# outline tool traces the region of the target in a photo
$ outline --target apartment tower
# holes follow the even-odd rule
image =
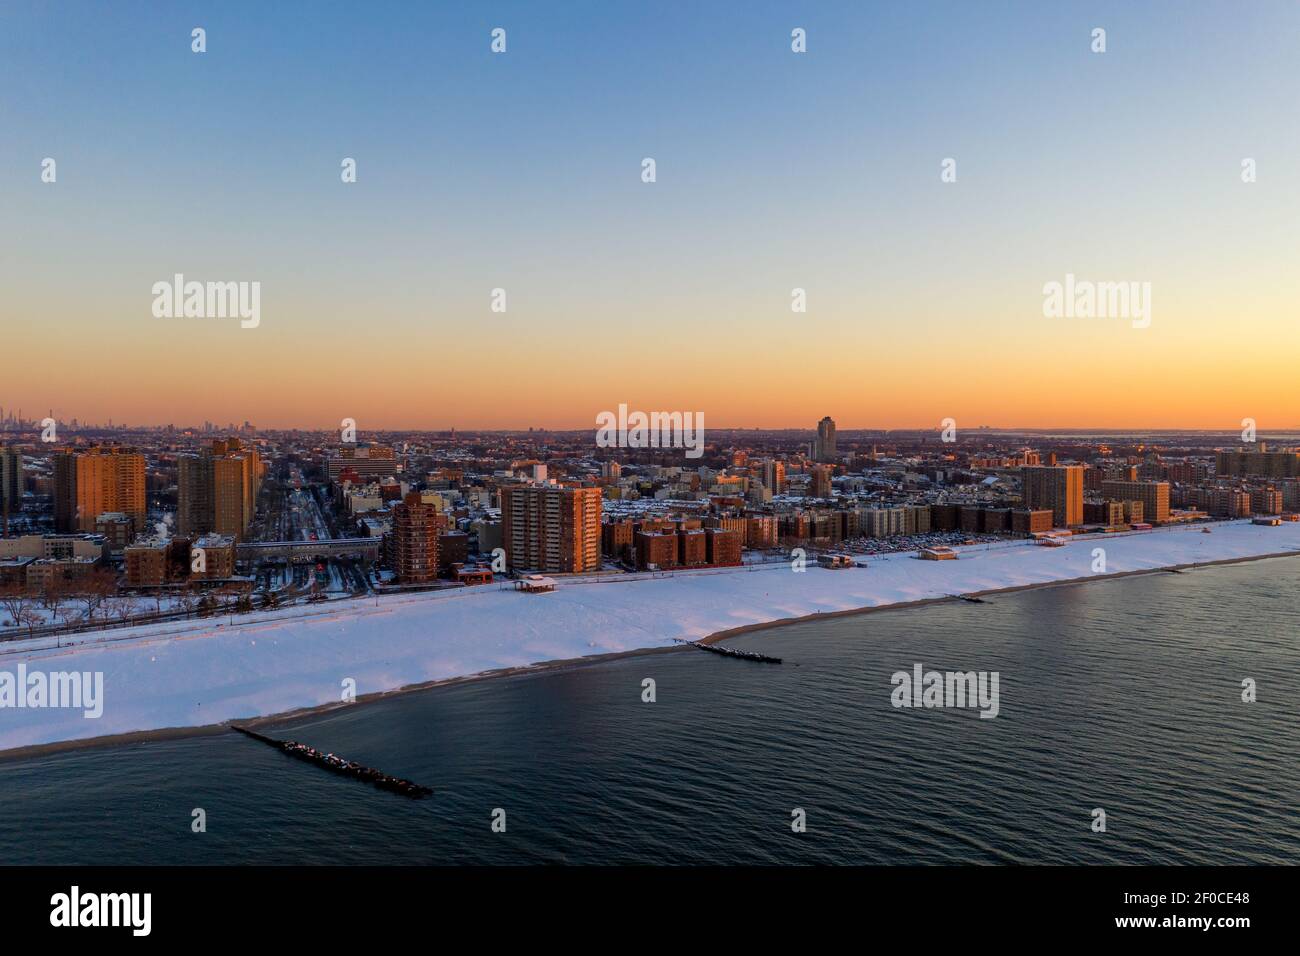
[[[137,532],[144,527],[146,517],[145,460],[142,454],[115,448],[95,448],[75,455],[71,466],[72,498],[75,503],[75,531],[94,532],[99,515],[106,513],[121,513],[130,517]],[[56,518],[58,513],[59,476],[56,470]],[[62,480],[68,481],[69,475],[66,471]]]
[[[1170,515],[1170,487],[1169,482],[1104,480],[1101,487],[1102,494],[1110,499],[1142,501],[1143,505],[1142,511],[1145,521],[1155,524],[1167,522]]]
[[[1031,510],[1052,510],[1054,527],[1073,527],[1083,523],[1083,475],[1084,469],[1082,465],[1066,465],[1062,466],[1028,466],[1021,469],[1023,484],[1024,508]]]
[[[511,568],[549,573],[580,573],[598,570],[600,566],[602,491],[598,488],[572,488],[546,484],[504,485],[501,490],[505,551]]]
[[[254,519],[262,475],[261,458],[256,450],[241,448],[239,440],[234,438],[214,442],[211,449],[199,455],[183,455],[178,461],[178,499],[177,532],[184,536],[212,533],[243,539]]]
[[[439,534],[445,522],[437,506],[423,501],[420,491],[408,492],[402,502],[394,506],[392,524],[393,566],[399,582],[404,584],[427,583],[437,579],[439,567]]]
[[[814,460],[821,462],[827,462],[834,461],[837,453],[836,444],[836,424],[829,416],[825,416],[817,425],[817,437],[814,444]]]
[[[17,448],[6,446],[0,446],[0,509],[6,514],[15,514],[21,510],[24,489],[23,468],[23,456]]]

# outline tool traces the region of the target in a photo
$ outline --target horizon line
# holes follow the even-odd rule
[[[976,432],[1042,433],[1077,432],[1139,434],[1162,433],[1232,433],[1241,431],[1241,425],[1219,426],[1202,425],[1184,426],[1142,425],[1136,426],[1072,425],[1034,426],[981,424],[976,426],[957,427],[958,434]],[[526,425],[520,426],[382,426],[365,428],[367,433],[414,432],[519,433],[538,432],[574,433],[599,430],[594,424],[581,426]],[[160,429],[170,427],[180,431],[202,431],[202,425],[179,425],[173,422],[97,423],[81,423],[77,427],[77,431]],[[836,433],[855,432],[943,432],[944,425],[846,426],[836,422]],[[703,431],[732,432],[738,431],[801,432],[817,433],[816,423],[809,426],[739,425],[707,426]],[[340,426],[260,425],[248,422],[255,431],[338,432]],[[1256,435],[1272,433],[1300,433],[1300,425],[1255,428]],[[216,422],[207,422],[217,431],[239,430],[243,426],[234,422],[218,426]],[[62,425],[67,425],[66,420],[56,419]],[[34,423],[39,431],[39,420]]]

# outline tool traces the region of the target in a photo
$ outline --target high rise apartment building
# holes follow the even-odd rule
[[[99,516],[106,513],[120,513],[130,517],[137,532],[143,527],[146,519],[145,460],[142,454],[118,448],[93,448],[83,452],[64,451],[55,454],[55,530],[65,533],[76,531],[94,532]]]
[[[447,523],[436,505],[424,503],[420,492],[409,492],[402,501],[393,507],[392,534],[393,568],[399,581],[405,584],[430,582],[437,578],[439,570],[439,535]]]
[[[213,531],[213,470],[210,456],[184,455],[178,458],[177,464],[178,506],[176,524],[178,534],[187,538]]]
[[[761,483],[774,495],[784,494],[786,490],[786,481],[785,466],[783,462],[773,459],[768,459],[761,463]]]
[[[1270,452],[1266,451],[1219,451],[1216,456],[1216,473],[1220,476],[1253,476],[1283,478],[1300,476],[1300,453],[1293,451]]]
[[[507,560],[512,568],[549,573],[578,573],[599,570],[600,564],[602,493],[599,488],[574,488],[548,484],[516,484],[502,486],[501,491],[504,545]]]
[[[23,468],[23,457],[19,449],[9,446],[0,446],[0,511],[13,514],[21,510],[24,489]]]
[[[335,454],[327,456],[324,463],[326,472],[330,481],[336,481],[345,469],[352,471],[365,480],[396,475],[398,463],[392,446],[344,444]]]
[[[74,533],[77,529],[76,474],[76,455],[70,450],[62,450],[52,455],[54,476],[54,512],[55,532],[63,534]]]
[[[212,533],[243,539],[254,519],[263,470],[260,456],[256,450],[241,448],[238,438],[214,442],[212,448],[199,455],[183,455],[178,461],[178,496],[177,529],[179,534],[189,536]]]
[[[822,499],[828,499],[832,497],[832,468],[828,465],[818,465],[811,467],[811,497]]]
[[[1053,513],[1053,519],[1055,527],[1071,527],[1083,524],[1083,475],[1084,469],[1082,465],[1065,465],[1061,466],[1028,466],[1021,469],[1023,484],[1023,504],[1026,509],[1050,509]]]
[[[813,452],[815,461],[826,462],[834,461],[837,455],[836,438],[836,424],[829,416],[825,416],[817,425],[817,436],[814,443]]]
[[[1249,492],[1240,489],[1216,487],[1197,489],[1196,497],[1198,506],[1211,515],[1231,517],[1248,517],[1251,513],[1251,497]]]
[[[1270,487],[1250,490],[1250,505],[1252,513],[1258,515],[1268,515],[1281,514],[1284,509],[1284,505],[1282,493]]]
[[[251,460],[243,456],[210,458],[212,470],[213,518],[211,531],[218,534],[242,538],[253,520],[254,508],[249,496]]]
[[[1167,522],[1170,515],[1170,486],[1168,482],[1107,480],[1102,482],[1101,492],[1107,499],[1141,501],[1143,505],[1142,512],[1144,521],[1155,524]]]

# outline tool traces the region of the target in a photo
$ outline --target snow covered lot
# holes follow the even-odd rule
[[[1300,522],[1270,528],[1238,522],[1215,524],[1210,535],[1187,527],[1102,539],[1079,539],[1060,549],[1019,544],[964,548],[958,561],[922,561],[905,554],[871,557],[867,569],[823,570],[811,565],[801,574],[783,565],[624,582],[567,584],[550,594],[528,595],[495,586],[342,602],[225,618],[166,624],[77,636],[75,645],[54,649],[52,639],[0,644],[0,683],[23,662],[28,671],[104,672],[103,716],[88,720],[80,709],[15,707],[0,700],[0,749],[172,727],[191,727],[339,702],[346,678],[354,679],[358,695],[488,671],[585,656],[667,646],[676,638],[698,639],[721,630],[810,615],[1092,576],[1093,548],[1105,547],[1107,574],[1300,550]]]

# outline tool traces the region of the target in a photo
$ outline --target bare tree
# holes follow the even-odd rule
[[[54,612],[54,617],[62,622],[64,626],[70,626],[78,621],[79,616],[73,607],[69,604],[66,604]]]
[[[176,593],[176,602],[178,607],[187,615],[192,613],[197,602],[197,596],[192,585],[187,583],[181,590]]]
[[[130,621],[136,610],[135,602],[130,595],[115,595],[108,601],[108,613],[115,617],[124,624]]]
[[[0,586],[0,605],[8,615],[14,625],[22,626],[23,616],[31,600],[31,595],[23,584],[16,582]]]
[[[43,616],[35,610],[29,608],[23,611],[19,620],[19,624],[27,627],[29,637],[33,636],[35,628],[45,622]]]
[[[41,590],[39,596],[39,603],[49,612],[51,617],[57,616],[58,609],[64,600],[68,597],[69,589],[66,581],[62,577],[54,576]]]
[[[75,588],[76,598],[84,609],[84,617],[87,622],[93,622],[97,613],[107,600],[117,592],[116,581],[109,571],[97,570],[76,583]]]

